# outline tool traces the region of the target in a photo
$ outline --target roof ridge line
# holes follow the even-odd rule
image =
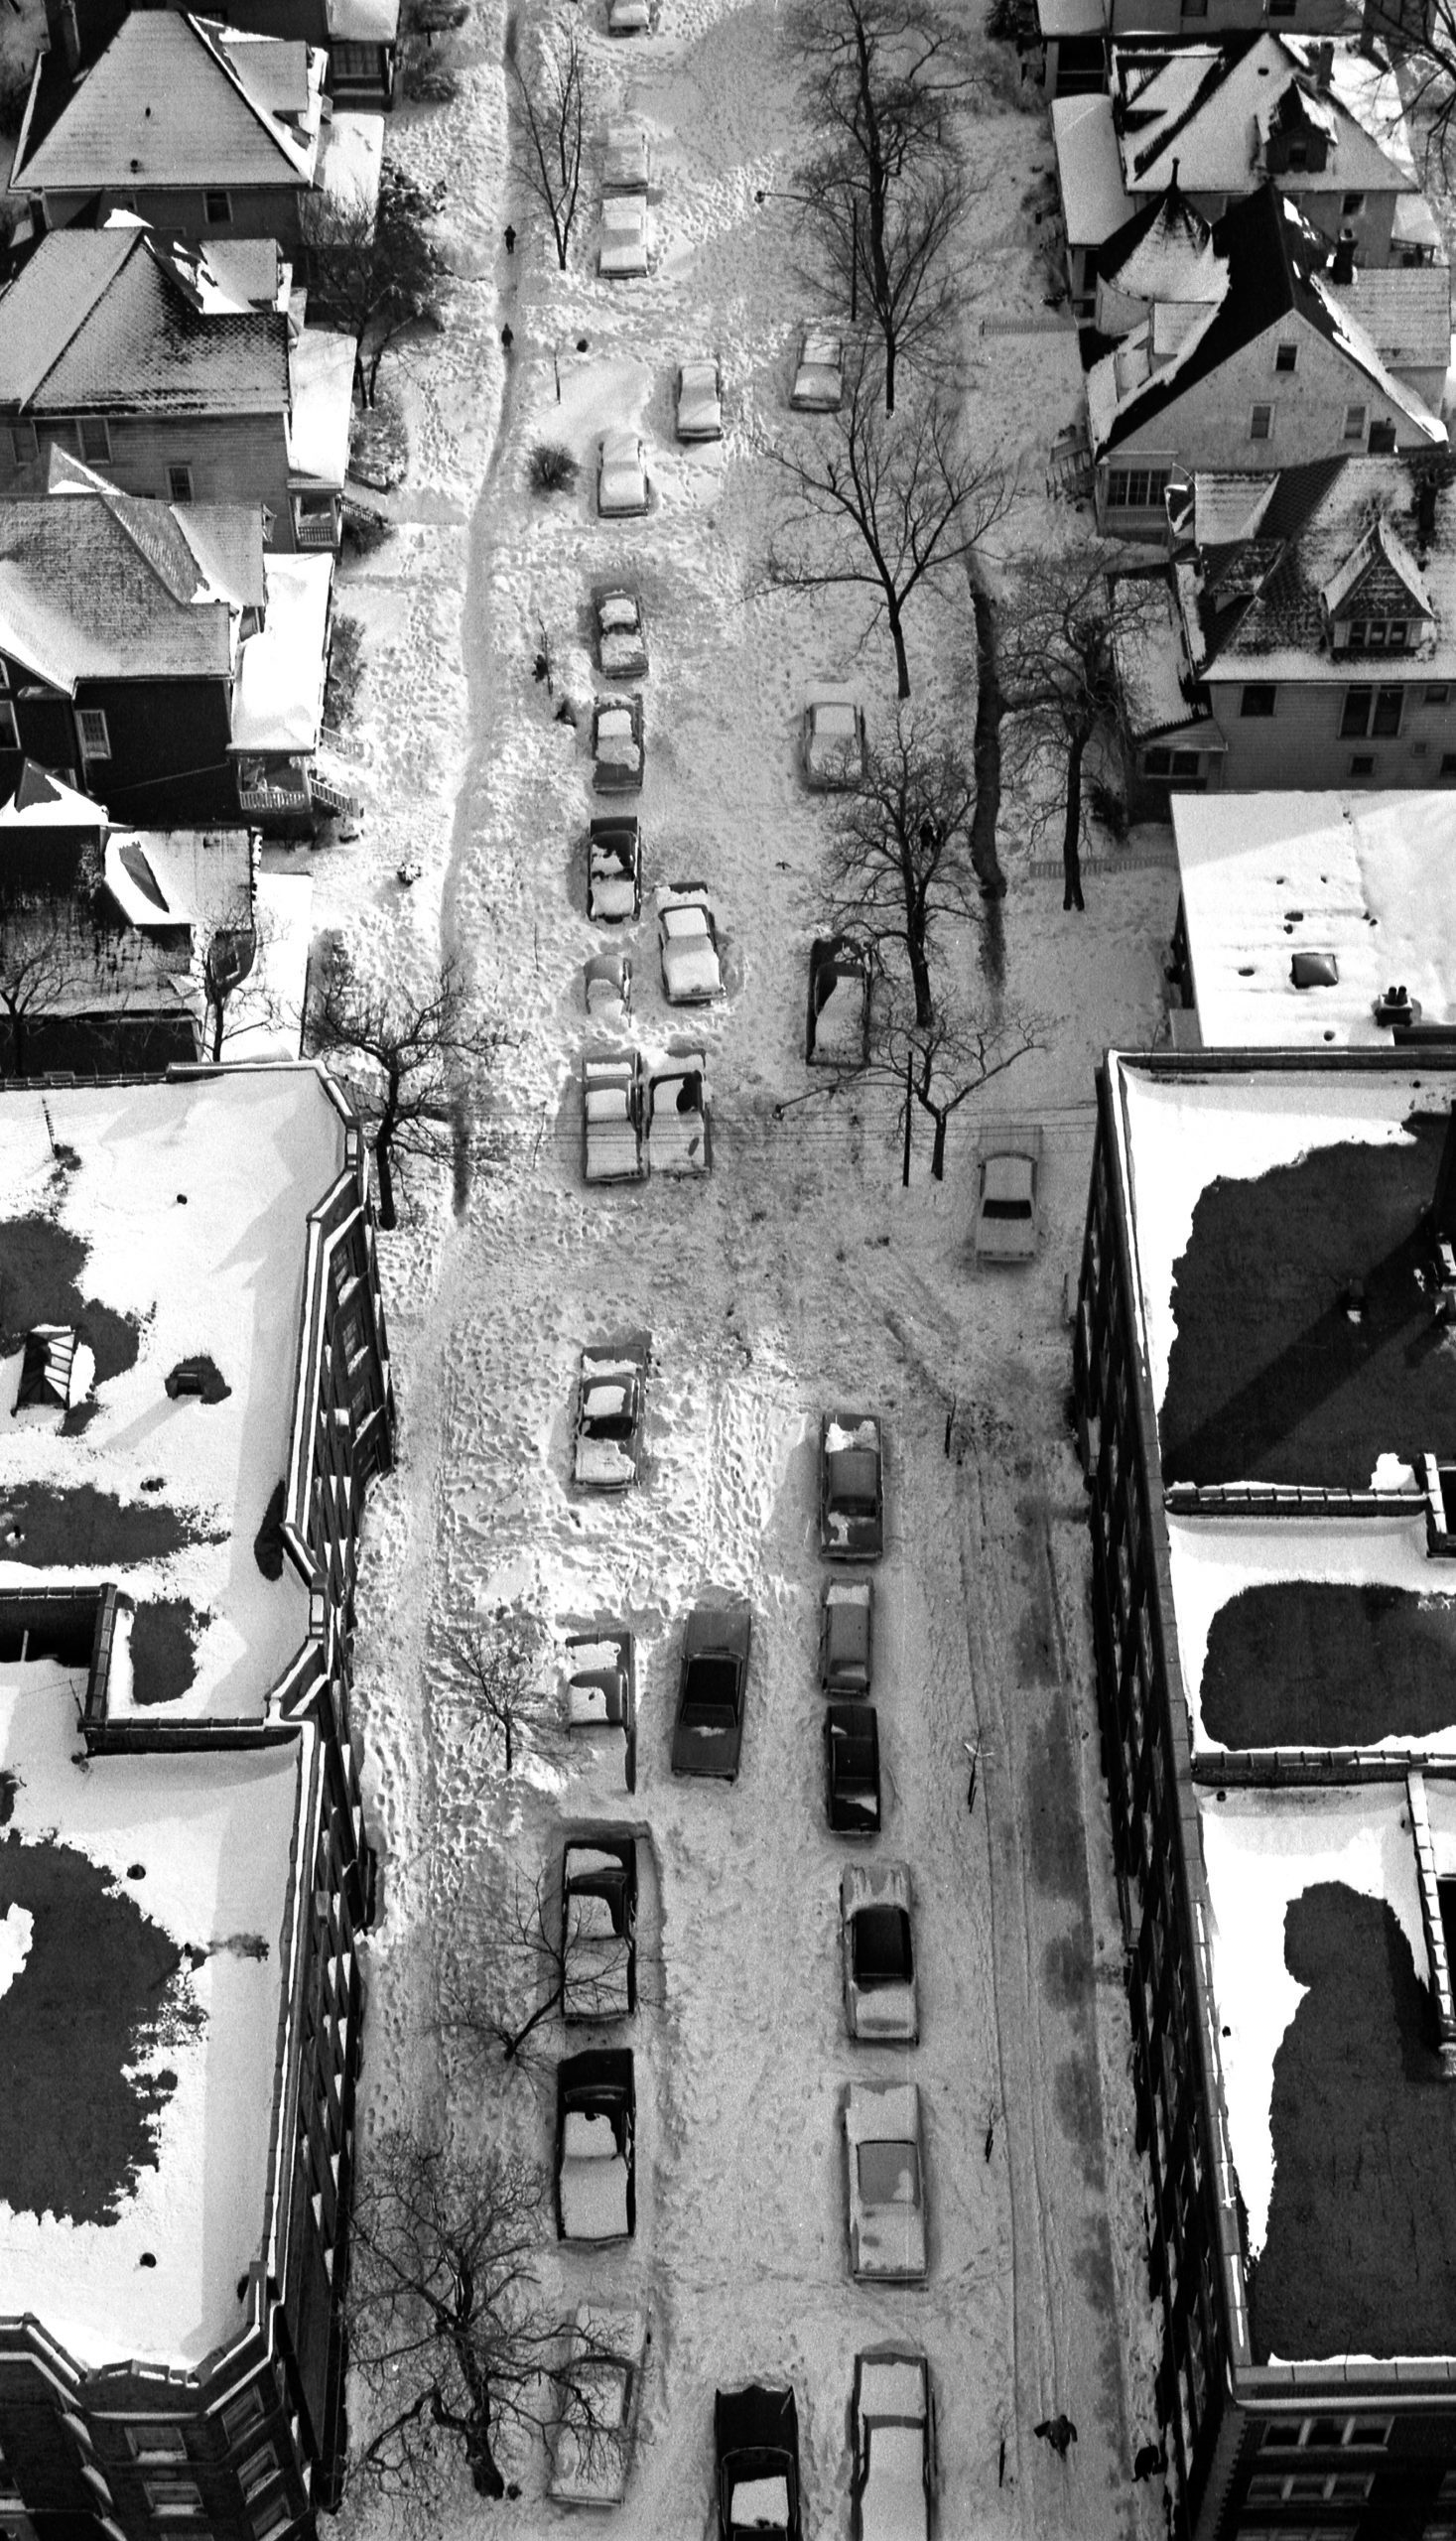
[[[205,21],[198,14],[186,10],[184,21],[222,70],[295,175],[301,172],[287,147],[276,118],[251,95],[237,69],[216,39],[208,31],[209,26],[223,27],[226,20]],[[304,40],[307,72],[307,56],[314,49]],[[282,42],[290,39],[269,38],[265,40]]]
[[[122,254],[98,284],[92,296],[76,317],[75,324],[44,367],[31,380],[19,402],[22,411],[32,401],[74,343],[77,337],[94,315],[101,299],[117,280],[134,251],[137,238],[145,233],[139,230],[129,237]]]

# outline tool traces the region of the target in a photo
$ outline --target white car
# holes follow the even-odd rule
[[[697,1176],[710,1171],[712,1160],[711,1129],[706,1088],[706,1055],[696,1049],[669,1060],[650,1077],[647,1095],[647,1151],[651,1171],[676,1176]]]
[[[617,924],[636,917],[640,911],[641,838],[637,817],[617,815],[594,817],[590,827],[588,874],[588,915],[596,924]]]
[[[681,442],[702,442],[723,439],[721,368],[715,359],[694,358],[678,366],[676,389],[676,435]]]
[[[911,1877],[906,1865],[891,1862],[852,1865],[843,1875],[841,1885],[841,1920],[844,1999],[849,2036],[863,2043],[918,2044],[918,2002],[913,1949]]]
[[[642,1151],[642,1094],[640,1061],[636,1053],[586,1059],[584,1063],[583,1177],[590,1184],[642,1180],[647,1172]]]
[[[980,1161],[975,1241],[976,1258],[1006,1262],[1026,1261],[1036,1256],[1039,1234],[1039,1187],[1042,1140],[1041,1128],[1033,1126],[1020,1130],[999,1132],[983,1150]]]
[[[633,431],[617,428],[603,434],[600,445],[597,478],[597,512],[602,517],[620,517],[644,514],[649,510],[649,490],[642,440]]]
[[[675,1004],[704,1003],[718,999],[725,993],[716,919],[702,884],[680,883],[662,888],[658,894],[659,949],[664,992],[668,1002]]]
[[[822,790],[854,788],[862,778],[865,753],[864,710],[853,690],[840,685],[818,684],[806,690],[802,722],[802,742],[805,779],[810,788]]]
[[[587,1345],[580,1354],[573,1453],[573,1479],[578,1486],[592,1491],[616,1492],[635,1484],[639,1476],[650,1342],[641,1338],[618,1344]]]
[[[622,2502],[631,2465],[647,2336],[646,2314],[636,2310],[584,2306],[578,2309],[563,2365],[556,2377],[557,2416],[550,2430],[548,2495],[567,2504],[606,2508]]]
[[[802,411],[832,412],[838,409],[843,399],[844,346],[841,336],[814,328],[804,330],[790,400],[791,407]]]
[[[852,2411],[852,2529],[856,2541],[929,2541],[936,2480],[934,2405],[926,2357],[920,2351],[887,2344],[861,2351],[856,2358]]]
[[[647,676],[649,664],[641,597],[632,586],[611,586],[595,592],[594,601],[597,661],[603,676],[613,678]]]
[[[609,36],[625,36],[648,32],[651,24],[651,9],[648,0],[608,0],[607,13],[607,32]]]
[[[645,750],[644,719],[641,696],[600,698],[594,702],[591,736],[594,787],[599,792],[637,791],[642,785]]]
[[[564,1655],[564,1708],[567,1731],[583,1746],[594,1751],[601,1741],[612,1747],[619,1736],[624,1744],[624,1781],[627,1791],[635,1789],[635,1655],[633,1634],[623,1627],[609,1623],[596,1631],[567,1639]]]
[[[912,2083],[880,2084],[852,2083],[846,2095],[844,2122],[848,2157],[848,2212],[852,2274],[858,2279],[912,2283],[924,2281],[927,2271],[925,2205],[918,2088]]]
[[[651,224],[645,196],[635,194],[605,198],[602,206],[597,272],[604,278],[617,279],[645,276],[650,270]]]
[[[651,168],[650,149],[646,135],[638,126],[627,124],[608,125],[605,137],[601,182],[603,194],[645,194],[649,189]]]
[[[601,1023],[623,1029],[631,1022],[632,963],[629,953],[605,952],[588,958],[583,967],[584,1000],[588,1015]]]

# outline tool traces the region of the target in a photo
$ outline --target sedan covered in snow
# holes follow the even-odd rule
[[[650,185],[651,155],[646,133],[637,125],[621,123],[607,126],[604,143],[601,181],[603,195],[622,194],[646,194]]]
[[[596,2050],[565,2060],[558,2066],[555,2182],[558,2238],[598,2244],[631,2237],[635,2227],[635,2096],[633,2056],[630,2050]]]
[[[633,1633],[620,1626],[610,1625],[568,1639],[564,1652],[565,1705],[568,1732],[590,1744],[621,1738],[625,1748],[624,1781],[628,1791],[635,1788],[635,1653]]]
[[[650,269],[651,225],[646,197],[640,193],[607,197],[602,203],[597,272],[602,278],[614,280],[646,276]]]
[[[908,1867],[899,1863],[854,1864],[843,1875],[840,1893],[844,1997],[849,2036],[864,2043],[918,2043],[918,2000],[914,1960],[911,1881]]]
[[[651,25],[652,12],[648,0],[607,0],[607,32],[609,36],[625,36],[648,32]]]
[[[588,1059],[584,1062],[583,1140],[583,1177],[590,1185],[644,1180],[641,1059],[634,1053]]]
[[[606,2508],[622,2502],[630,2473],[647,2337],[647,2317],[642,2311],[590,2305],[578,2309],[563,2363],[556,2376],[556,2415],[550,2430],[548,2495],[567,2504]]]
[[[641,697],[635,694],[627,698],[598,699],[594,703],[591,736],[594,787],[600,792],[636,791],[641,788],[645,755],[644,719]]]
[[[936,2482],[934,2407],[927,2360],[920,2351],[884,2343],[861,2352],[856,2358],[851,2417],[852,2451],[852,2528],[856,2541],[929,2541]]]
[[[712,1140],[706,1081],[706,1054],[695,1049],[671,1059],[650,1076],[647,1095],[647,1151],[651,1171],[672,1176],[698,1176],[712,1168]]]
[[[573,1478],[580,1486],[596,1491],[623,1490],[638,1479],[650,1344],[641,1340],[589,1346],[581,1352],[578,1385]]]
[[[647,676],[649,665],[641,597],[633,586],[612,584],[594,593],[594,608],[596,656],[602,676],[612,678]]]
[[[614,925],[639,914],[641,898],[641,843],[639,825],[636,815],[597,816],[591,821],[589,838],[588,914],[596,922]]]
[[[649,510],[649,491],[643,444],[636,432],[619,428],[607,431],[601,436],[597,476],[597,512],[602,517],[620,517],[644,514]]]
[[[799,411],[830,412],[838,409],[843,397],[844,348],[841,336],[812,326],[803,332],[790,401],[791,406]]]
[[[676,433],[679,440],[685,442],[703,442],[721,439],[723,435],[721,368],[716,360],[703,357],[690,359],[679,366],[676,381]]]
[[[636,1945],[637,1878],[636,1847],[633,1835],[606,1830],[567,1841],[563,1852],[561,1955],[563,2017],[568,2021],[607,2022],[631,2015],[636,2009]]]
[[[1039,1233],[1039,1184],[1042,1143],[1041,1129],[1032,1127],[998,1135],[981,1153],[974,1248],[978,1259],[1017,1262],[1035,1257]]]
[[[715,2394],[716,2481],[719,2541],[750,2541],[750,2536],[775,2536],[775,2541],[802,2541],[797,2412],[793,2389],[755,2385]]]
[[[920,2283],[928,2273],[919,2092],[913,2083],[877,2084],[858,2083],[849,2086],[843,2112],[848,2161],[848,2215],[852,2274],[858,2279]]]
[[[837,1408],[822,1415],[820,1451],[820,1538],[822,1553],[830,1560],[876,1560],[883,1552],[883,1468],[881,1426],[875,1414]]]
[[[862,1701],[833,1701],[827,1706],[824,1723],[826,1762],[826,1810],[831,1830],[851,1836],[874,1836],[880,1831],[881,1809],[877,1716],[873,1705]]]
[[[702,883],[685,882],[663,887],[658,894],[659,947],[664,993],[669,1003],[677,1004],[705,1003],[722,997],[724,989],[722,966],[715,915]]]
[[[824,1587],[821,1609],[820,1644],[820,1684],[827,1694],[849,1697],[867,1696],[871,1687],[873,1595],[872,1582],[868,1579],[831,1579]]]
[[[863,1066],[868,1056],[870,966],[865,950],[846,936],[815,939],[810,956],[806,1057],[811,1065],[849,1067]]]
[[[746,1681],[751,1643],[752,1614],[746,1608],[715,1609],[700,1607],[692,1609],[684,1625],[678,1710],[670,1761],[674,1773],[734,1781],[737,1775],[741,1745]]]
[[[864,712],[854,691],[844,686],[820,684],[806,690],[802,721],[802,754],[806,784],[817,790],[848,790],[859,784],[863,774],[865,755]]]
[[[624,1028],[631,1018],[632,963],[629,953],[604,952],[588,958],[583,967],[584,1001],[588,1014],[599,1022]]]

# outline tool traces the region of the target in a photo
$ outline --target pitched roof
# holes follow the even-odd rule
[[[236,584],[255,582],[259,602],[263,597],[262,514],[254,507],[188,506],[186,524],[180,507],[86,487],[64,496],[0,502],[0,649],[50,684],[71,695],[81,679],[225,678],[232,669],[239,592],[222,588],[205,567],[229,556]],[[257,573],[249,577],[245,551],[255,541]]]
[[[1212,225],[1181,191],[1176,160],[1166,190],[1140,203],[1132,216],[1096,251],[1096,266],[1101,279],[1128,298],[1145,301],[1213,302],[1222,299],[1228,275],[1212,243]]]
[[[1383,359],[1396,372],[1446,370],[1449,365],[1452,312],[1449,266],[1442,264],[1356,269],[1350,283],[1327,282],[1331,297],[1349,313],[1380,349]]]
[[[285,412],[288,404],[288,317],[274,310],[225,306],[220,314],[208,314],[198,277],[211,278],[203,250],[187,257],[143,227],[98,232],[66,227],[49,233],[0,301],[0,409],[34,414],[138,411],[174,414]]]
[[[319,86],[323,57],[277,39],[242,37],[213,23],[167,9],[141,9],[128,16],[96,64],[73,88],[51,127],[19,156],[11,177],[12,191],[135,190],[140,186],[222,189],[311,185],[319,146]],[[282,111],[302,113],[306,129],[291,130]]]
[[[1269,131],[1299,118],[1325,135],[1329,149],[1324,169],[1289,171],[1293,191],[1416,192],[1398,97],[1386,67],[1340,46],[1330,47],[1326,76],[1321,48],[1309,40],[1268,31],[1247,30],[1192,44],[1137,36],[1113,47],[1112,91],[1125,185],[1133,193],[1163,186],[1176,148],[1185,187],[1198,194],[1242,193],[1257,172]]]

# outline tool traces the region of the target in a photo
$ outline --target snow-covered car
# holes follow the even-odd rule
[[[625,1027],[631,1016],[632,965],[630,954],[608,951],[589,957],[583,967],[583,989],[587,1014],[599,1022]]]
[[[898,2282],[922,2282],[927,2274],[926,2227],[919,2095],[914,2083],[850,2084],[843,2109],[848,2161],[848,2196],[851,2268],[855,2278]]]
[[[699,1049],[673,1057],[651,1075],[648,1086],[646,1144],[651,1171],[678,1176],[696,1176],[710,1171],[712,1162],[712,1139],[706,1080],[706,1054]]]
[[[629,2016],[636,2011],[636,1925],[638,1889],[635,1840],[631,1834],[593,1830],[592,1835],[568,1840],[563,1851],[561,1952],[563,2018],[568,2021],[606,2022]]]
[[[856,2358],[851,2417],[852,2456],[852,2530],[855,2541],[929,2541],[937,2478],[934,2406],[927,2360],[920,2351],[884,2343],[860,2352]]]
[[[650,0],[607,0],[607,32],[609,36],[626,36],[648,32],[651,26],[652,14]]]
[[[591,2305],[578,2308],[555,2391],[556,2414],[549,2432],[548,2495],[565,2504],[606,2508],[622,2503],[631,2467],[647,2339],[647,2320],[644,2311]]]
[[[723,996],[724,988],[721,957],[715,915],[702,883],[685,882],[663,887],[658,894],[659,950],[664,992],[668,1002],[676,1004],[707,1003]]]
[[[601,182],[603,195],[648,193],[651,176],[651,154],[647,136],[640,126],[621,123],[607,126],[604,143]]]
[[[634,194],[609,197],[603,200],[597,268],[600,277],[615,280],[645,276],[650,272],[651,224],[646,196]]]
[[[591,1633],[568,1638],[564,1654],[564,1688],[567,1731],[591,1744],[602,1736],[613,1743],[619,1734],[624,1743],[624,1783],[628,1791],[635,1789],[635,1645],[631,1631],[610,1624]]]
[[[911,1877],[907,1866],[899,1863],[852,1864],[842,1876],[840,1897],[844,2001],[849,2037],[865,2043],[918,2043],[918,1998],[914,1959]]]
[[[793,2389],[753,2385],[715,2394],[716,2493],[719,2541],[752,2541],[752,2536],[774,2536],[776,2541],[802,2541],[798,2428]]]
[[[722,375],[718,361],[705,357],[695,357],[678,366],[676,383],[676,436],[682,442],[703,442],[721,439],[723,435],[722,398]]]
[[[584,1063],[583,1114],[583,1178],[590,1184],[642,1180],[646,1175],[643,1147],[643,1113],[640,1057],[635,1053],[587,1058]]]
[[[599,699],[594,702],[591,735],[594,788],[606,792],[640,790],[646,749],[642,699],[636,694],[624,699]]]
[[[881,1809],[877,1716],[873,1705],[862,1700],[835,1701],[828,1703],[824,1718],[827,1819],[832,1831],[853,1836],[874,1836],[880,1831]]]
[[[830,1560],[876,1560],[883,1553],[883,1454],[880,1421],[870,1412],[839,1408],[822,1414],[820,1445],[820,1542],[823,1555]]]
[[[872,1684],[873,1582],[866,1579],[830,1579],[824,1587],[821,1608],[820,1645],[820,1685],[827,1694],[852,1698],[867,1696]]]
[[[844,345],[840,335],[810,326],[803,332],[790,401],[792,407],[801,411],[830,412],[837,410],[843,397]]]
[[[635,2225],[635,2095],[633,2056],[631,2050],[591,2050],[558,2065],[555,2181],[558,2238],[600,2244],[633,2236]]]
[[[978,1259],[1017,1262],[1034,1258],[1039,1241],[1039,1191],[1042,1134],[1036,1126],[998,1134],[983,1151],[980,1160],[974,1248]]]
[[[573,1478],[582,1487],[597,1491],[623,1490],[638,1479],[650,1343],[641,1339],[626,1342],[590,1345],[582,1351],[579,1365]]]
[[[841,1067],[862,1067],[868,1056],[870,994],[870,965],[864,949],[846,936],[815,939],[810,953],[806,1057],[810,1064]]]
[[[602,434],[599,449],[597,479],[597,512],[601,517],[625,517],[648,513],[650,498],[643,444],[636,432],[616,427]]]
[[[715,1609],[696,1607],[687,1616],[682,1647],[678,1710],[672,1743],[671,1766],[674,1773],[735,1781],[741,1746],[746,1679],[751,1644],[751,1614],[746,1608]]]
[[[611,678],[647,676],[649,665],[641,597],[634,587],[614,584],[593,593],[596,658],[602,675]]]
[[[589,838],[588,914],[596,923],[613,924],[637,917],[641,901],[641,843],[639,823],[635,815],[596,816],[591,821]]]
[[[805,782],[815,790],[849,790],[860,782],[864,769],[865,734],[863,710],[853,690],[844,686],[819,684],[806,689],[802,720],[802,752]]]

